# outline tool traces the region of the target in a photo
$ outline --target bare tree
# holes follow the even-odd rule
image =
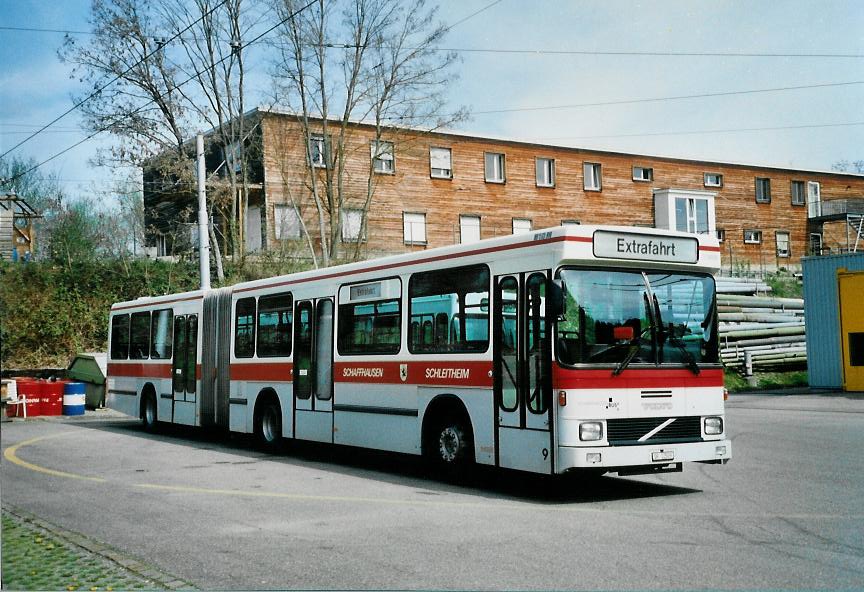
[[[81,106],[88,128],[110,131],[123,142],[102,159],[155,167],[164,178],[174,178],[174,185],[189,196],[194,185],[194,142],[189,142],[194,130],[209,126],[215,131],[208,140],[208,149],[218,151],[225,159],[240,162],[239,168],[231,163],[223,168],[230,188],[220,191],[217,182],[208,204],[211,216],[216,209],[229,224],[229,241],[235,254],[242,253],[242,237],[237,227],[239,194],[241,207],[245,207],[248,192],[245,147],[249,132],[243,117],[244,99],[243,35],[247,29],[241,16],[241,0],[93,0],[91,11],[92,39],[83,45],[68,37],[60,53],[61,58],[75,65],[75,74],[94,88],[100,88],[109,80],[118,79]],[[218,278],[224,279],[219,241],[211,224],[210,232]]]
[[[832,166],[832,170],[840,172],[864,173],[864,160],[853,161],[845,160],[835,162]]]
[[[274,44],[277,50],[274,72],[276,101],[297,114],[306,159],[305,184],[306,195],[291,197],[295,205],[309,203],[314,207],[318,244],[316,263],[327,266],[341,253],[343,210],[348,205],[361,211],[360,237],[365,237],[368,213],[375,191],[374,161],[393,146],[382,142],[385,130],[391,143],[399,131],[393,125],[435,128],[465,119],[465,110],[443,117],[445,85],[453,81],[452,66],[457,58],[455,54],[436,49],[448,29],[436,21],[436,8],[428,6],[425,0],[409,3],[392,0],[346,0],[331,2],[320,0],[307,10],[295,15],[301,4],[298,0],[273,0],[275,9],[284,23]],[[347,180],[346,161],[355,123],[361,121],[374,125],[373,146],[376,150],[369,162],[365,185],[359,189]],[[359,257],[359,240],[351,257]],[[306,233],[311,248],[315,243]]]

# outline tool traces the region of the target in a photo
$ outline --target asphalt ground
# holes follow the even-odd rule
[[[733,443],[733,460],[726,466],[688,465],[683,473],[631,478],[605,477],[594,480],[552,479],[516,473],[479,470],[467,485],[453,485],[429,477],[412,457],[332,447],[296,446],[276,456],[258,452],[247,438],[168,428],[155,435],[144,433],[134,421],[108,416],[17,422],[2,425],[4,456],[0,481],[3,502],[65,529],[80,533],[199,588],[258,589],[859,589],[864,587],[864,463],[864,397],[803,394],[792,396],[734,395],[727,406],[727,427]]]

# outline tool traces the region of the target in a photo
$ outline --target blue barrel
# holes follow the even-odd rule
[[[85,406],[86,384],[79,382],[69,382],[64,385],[62,413],[69,416],[84,415],[85,411]]]

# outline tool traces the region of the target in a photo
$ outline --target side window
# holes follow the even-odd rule
[[[401,281],[397,279],[387,279],[369,283],[340,287],[338,334],[337,345],[339,353],[343,355],[397,354],[401,347]]]
[[[258,304],[257,353],[259,357],[281,357],[290,356],[292,347],[293,296],[289,293],[260,296]]]
[[[153,311],[151,325],[151,346],[150,357],[153,359],[170,359],[172,356],[172,341],[173,309],[161,309]]]
[[[255,349],[255,313],[256,305],[254,297],[239,299],[236,304],[235,315],[234,355],[239,358],[249,358],[253,357]]]
[[[129,332],[130,318],[128,314],[121,314],[113,317],[111,324],[111,343],[110,358],[117,360],[127,359],[129,351]]]
[[[487,351],[489,336],[489,269],[482,265],[413,274],[409,284],[409,315],[411,326],[409,349],[412,353],[450,353]]]
[[[134,313],[131,315],[130,328],[130,344],[129,359],[146,359],[149,357],[150,345],[150,332],[151,328],[150,311]]]
[[[544,396],[547,378],[545,361],[548,357],[548,339],[547,322],[545,315],[546,277],[542,274],[531,274],[526,283],[527,315],[527,329],[526,333],[527,357],[528,398],[527,403],[528,410],[533,413],[545,413],[547,408],[547,402]]]

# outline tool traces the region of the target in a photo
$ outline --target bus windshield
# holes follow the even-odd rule
[[[619,373],[627,364],[669,364],[689,367],[698,374],[698,364],[712,364],[718,362],[715,307],[715,288],[712,276],[682,273],[644,272],[638,270],[580,269],[569,268],[561,271],[565,294],[565,315],[558,321],[556,347],[558,361],[564,365],[587,364],[618,365]]]

